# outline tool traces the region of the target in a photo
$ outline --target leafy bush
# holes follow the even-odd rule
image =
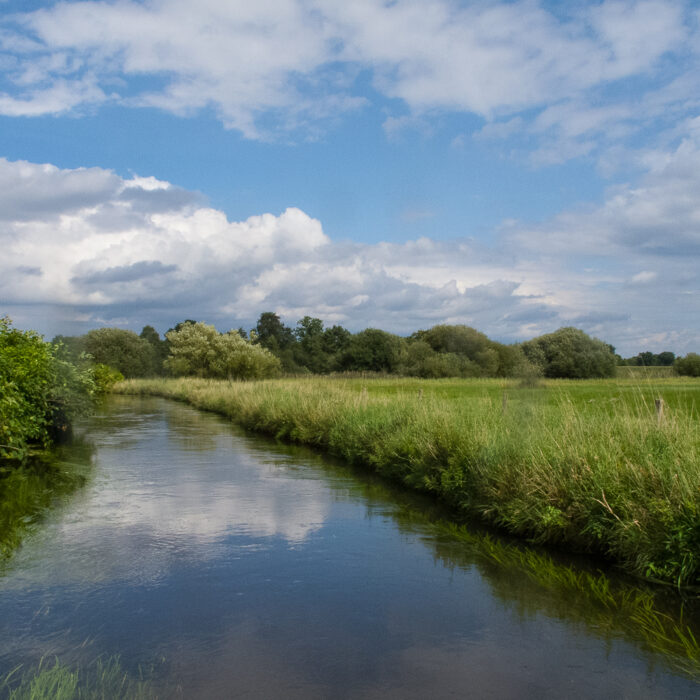
[[[564,327],[550,334],[543,335],[521,344],[522,350],[529,361],[540,368],[545,377],[554,378],[600,378],[614,376],[616,364],[615,356],[609,346],[596,338],[592,338],[583,331],[572,327]]]
[[[125,380],[124,375],[118,371],[104,364],[98,364],[93,367],[93,373],[95,385],[95,393],[99,395],[107,394],[116,383]]]
[[[696,353],[688,353],[685,357],[676,359],[674,366],[674,371],[679,375],[698,377],[700,376],[700,355]]]
[[[0,318],[0,461],[23,461],[33,447],[45,448],[61,436],[69,432],[74,417],[88,411],[95,388],[92,372],[88,366],[78,366],[60,357],[60,349],[44,342],[40,335],[33,331],[23,331],[12,328],[10,318]]]
[[[405,342],[402,338],[384,331],[370,328],[351,336],[346,348],[341,355],[340,362],[342,369],[349,371],[395,372],[401,361]]]
[[[505,377],[518,375],[527,363],[520,347],[508,346],[491,340],[484,334],[464,325],[454,325],[440,324],[426,331],[419,331],[412,336],[413,342],[426,342],[435,352],[439,359],[425,357],[427,364],[418,373],[408,372],[417,376],[437,377],[442,376],[480,377]]]
[[[83,338],[84,350],[91,355],[96,364],[104,364],[118,371],[127,378],[151,376],[158,373],[158,360],[154,346],[148,339],[140,337],[134,332],[123,329],[106,327],[89,331]]]
[[[245,379],[261,378],[275,376],[279,371],[280,364],[278,359],[268,350],[261,346],[252,344],[241,337],[237,331],[230,331],[221,335],[214,326],[199,322],[184,325],[178,330],[169,331],[166,335],[170,345],[170,355],[164,362],[165,369],[175,376],[192,376],[214,378]]]

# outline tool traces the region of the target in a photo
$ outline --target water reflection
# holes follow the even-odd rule
[[[609,608],[583,591],[549,580],[504,546],[489,554],[480,535],[449,531],[440,508],[422,498],[392,489],[376,477],[361,475],[300,448],[278,447],[241,433],[217,417],[161,400],[118,398],[86,430],[97,447],[96,470],[88,485],[52,516],[13,558],[11,568],[0,580],[0,674],[14,664],[52,654],[78,659],[102,653],[121,654],[127,667],[167,658],[168,680],[182,685],[186,697],[389,697],[558,697],[581,694],[591,697],[686,697],[697,689],[693,683],[664,669],[665,658],[626,624],[630,607]]]

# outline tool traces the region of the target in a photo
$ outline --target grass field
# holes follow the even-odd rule
[[[571,550],[601,554],[633,574],[684,586],[700,586],[700,380],[672,378],[623,379],[584,381],[548,381],[526,388],[511,380],[437,380],[317,377],[256,382],[232,382],[190,379],[134,380],[117,385],[116,392],[165,395],[230,417],[242,426],[287,440],[314,445],[354,463],[363,464],[410,487],[435,494],[461,512],[519,536]],[[654,400],[663,399],[663,415],[658,416]]]

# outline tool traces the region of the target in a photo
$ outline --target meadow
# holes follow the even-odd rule
[[[600,555],[630,574],[691,589],[700,585],[700,379],[643,377],[583,381],[549,380],[527,384],[505,379],[441,380],[337,376],[241,382],[187,378],[125,381],[113,389],[121,393],[158,395],[185,401],[199,408],[223,414],[244,427],[284,440],[315,446],[355,464],[364,465],[411,488],[429,492],[453,507],[456,520],[474,518],[508,533],[566,550]],[[664,401],[659,413],[656,400]]]

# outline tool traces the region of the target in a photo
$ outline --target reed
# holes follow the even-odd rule
[[[126,700],[155,700],[159,695],[150,681],[143,678],[134,678],[123,669],[118,656],[106,658],[98,658],[86,666],[70,666],[60,662],[58,658],[48,659],[43,657],[36,666],[28,668],[18,667],[0,679],[0,696],[9,700],[103,700],[107,698],[118,698]],[[172,697],[169,693],[161,697]]]
[[[336,379],[323,378],[237,382],[188,379],[133,380],[116,385],[116,392],[167,396],[227,416],[243,426],[281,439],[316,446],[356,464],[363,464],[410,487],[434,494],[460,511],[516,535],[569,550],[601,554],[633,574],[683,587],[700,585],[700,424],[694,401],[700,394],[700,383],[666,379],[654,385],[635,385],[614,380],[591,382],[547,382],[543,387],[522,389],[501,380],[451,381]],[[663,389],[668,408],[660,418],[654,409],[654,397]]]

